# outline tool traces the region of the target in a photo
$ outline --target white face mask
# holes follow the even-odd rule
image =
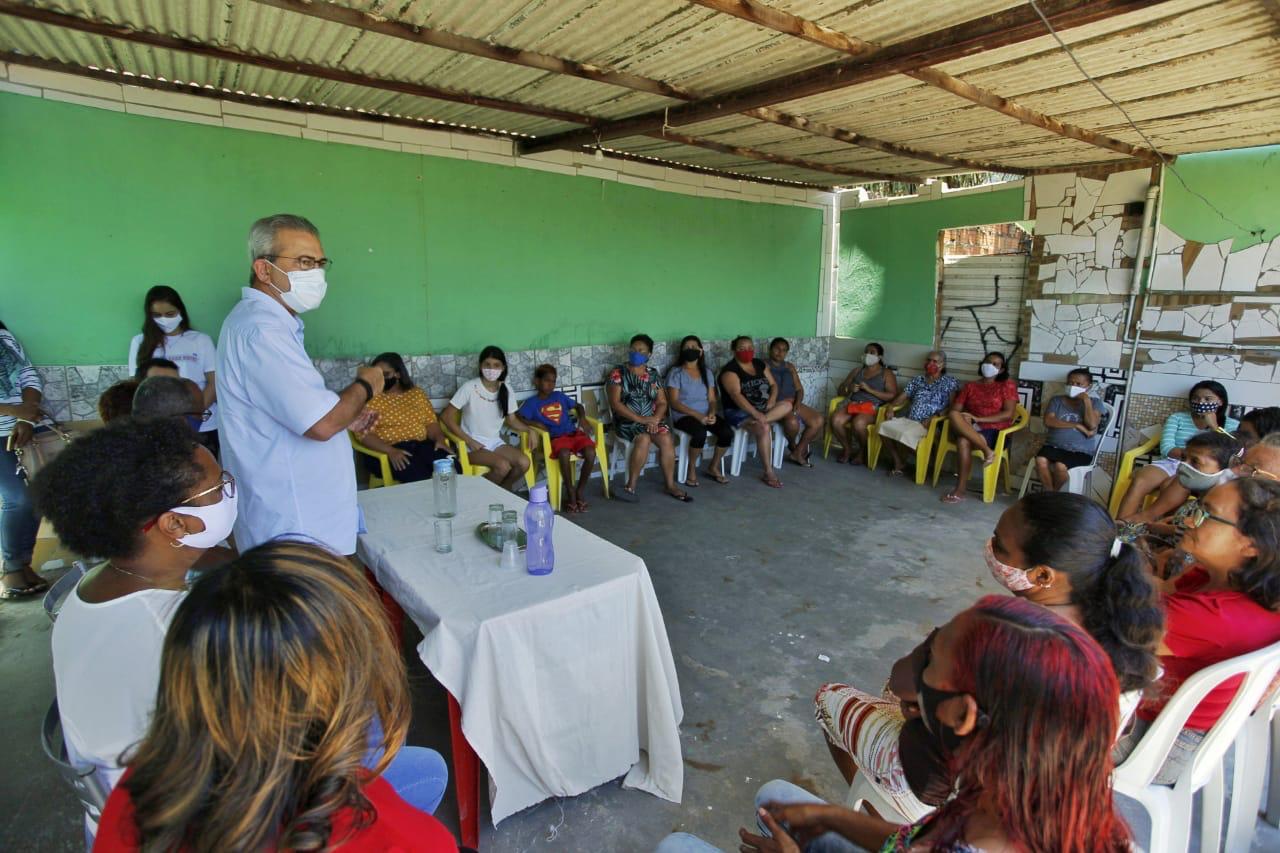
[[[166,334],[170,334],[177,330],[184,320],[181,315],[171,317],[167,316],[158,316],[152,318],[156,325]]]
[[[873,366],[880,362],[880,356],[875,354],[866,354],[864,357],[864,365],[868,367]]]
[[[1086,393],[1088,389],[1080,386],[1067,386],[1067,392],[1069,397],[1074,399],[1082,394]]]
[[[324,268],[319,267],[309,270],[298,270],[286,272],[271,262],[267,261],[274,268],[286,274],[292,288],[289,292],[282,291],[268,280],[268,284],[279,293],[284,304],[296,313],[301,314],[319,307],[327,292]]]
[[[483,368],[481,371],[483,378],[488,381],[493,382],[499,381],[503,371],[502,369],[490,368]]]
[[[1000,367],[994,364],[988,363],[983,363],[980,367],[981,375],[986,378],[995,378],[1001,371]]]
[[[197,517],[204,523],[205,528],[202,532],[188,534],[177,540],[182,544],[195,549],[208,549],[225,540],[232,532],[237,516],[237,496],[228,497],[224,494],[219,502],[211,505],[201,506],[184,505],[172,508],[172,512]]]

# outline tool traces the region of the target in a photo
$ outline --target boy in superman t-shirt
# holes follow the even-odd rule
[[[585,422],[586,414],[584,408],[563,392],[555,390],[557,371],[553,365],[543,364],[536,368],[534,374],[537,394],[525,400],[519,408],[517,414],[519,418],[528,424],[549,432],[552,456],[559,460],[565,493],[564,508],[569,512],[587,511],[587,503],[583,498],[596,458],[594,440],[580,429],[571,417],[571,413],[576,412],[579,424]],[[572,475],[572,455],[578,455],[583,461],[576,487]]]

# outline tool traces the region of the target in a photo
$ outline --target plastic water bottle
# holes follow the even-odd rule
[[[552,537],[552,530],[554,522],[554,512],[548,502],[547,486],[537,485],[530,490],[530,502],[525,511],[524,518],[527,537],[526,564],[528,572],[533,575],[545,575],[551,573],[554,567],[554,551]]]
[[[441,518],[453,518],[456,513],[456,475],[454,470],[452,457],[436,460],[433,464],[433,478],[435,516]]]

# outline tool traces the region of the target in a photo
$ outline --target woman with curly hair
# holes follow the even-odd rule
[[[381,774],[403,746],[411,713],[404,663],[382,623],[381,607],[364,578],[348,561],[308,544],[276,541],[250,550],[221,570],[200,577],[177,610],[164,645],[159,691],[152,723],[105,808],[95,850],[266,850],[457,851],[455,841],[435,819],[404,802]],[[365,763],[372,729],[381,755],[370,767]]]
[[[1119,853],[1130,849],[1130,834],[1112,801],[1110,751],[1118,723],[1118,683],[1105,652],[1087,632],[1049,609],[1017,598],[987,596],[931,634],[926,656],[918,664],[914,676],[919,696],[919,717],[931,740],[951,753],[950,767],[956,780],[954,795],[935,812],[905,827],[822,800],[788,782],[777,780],[763,785],[757,796],[758,833],[741,829],[739,850],[797,853],[801,850],[972,853],[1001,850],[1050,851],[1057,853]],[[663,841],[658,853],[706,851],[704,843],[683,835]]]
[[[58,704],[68,751],[75,760],[93,764],[107,788],[120,777],[120,756],[143,735],[155,697],[162,639],[176,606],[185,594],[187,574],[201,555],[228,535],[236,517],[235,485],[208,450],[199,445],[186,423],[170,420],[140,423],[125,417],[74,440],[37,475],[32,486],[36,503],[68,550],[102,560],[66,598],[53,629],[52,646]]]
[[[1158,697],[1140,706],[1135,727],[1116,747],[1117,763],[1127,757],[1179,686],[1193,674],[1216,663],[1280,642],[1280,481],[1251,476],[1220,485],[1207,492],[1181,521],[1185,531],[1176,547],[1160,558],[1167,628],[1158,652],[1163,670]],[[1158,784],[1175,784],[1205,736],[1231,703],[1241,680],[1237,678],[1222,683],[1208,694],[1191,714],[1154,782]]]

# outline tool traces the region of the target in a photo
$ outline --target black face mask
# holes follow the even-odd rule
[[[681,358],[684,363],[691,363],[697,361],[701,354],[701,350],[690,348],[686,348],[681,351]]]
[[[930,686],[923,680],[923,671],[928,665],[931,655],[927,652],[922,658],[915,675],[918,703],[922,722],[937,746],[947,755],[953,755],[963,744],[966,738],[959,735],[950,727],[942,723],[937,716],[937,709],[942,702],[954,697],[965,695],[964,691],[945,691]]]

